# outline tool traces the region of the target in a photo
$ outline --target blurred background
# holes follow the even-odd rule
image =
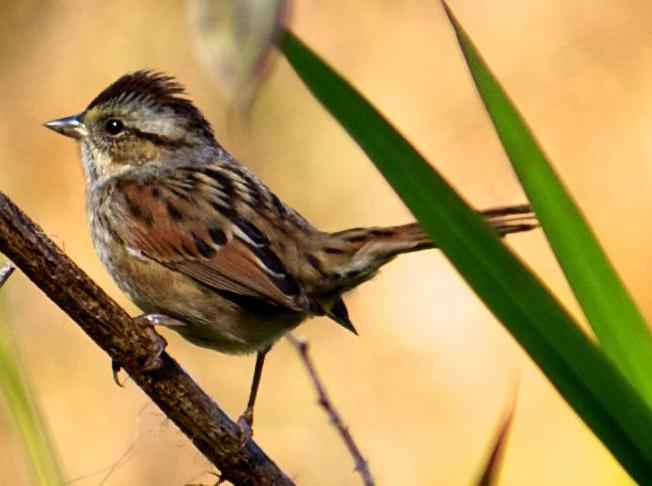
[[[39,126],[46,120],[79,112],[98,92],[124,72],[147,67],[176,75],[214,126],[220,142],[270,184],[278,195],[325,231],[353,226],[399,224],[412,218],[359,149],[313,99],[282,58],[277,58],[249,114],[233,114],[212,78],[200,65],[185,2],[168,0],[95,2],[4,0],[0,28],[0,188],[28,213],[74,260],[131,313],[138,313],[111,281],[94,254],[86,228],[83,178],[74,143]],[[312,354],[331,395],[368,461],[378,484],[470,484],[484,462],[503,409],[517,387],[514,422],[501,474],[501,485],[631,485],[627,475],[437,252],[404,256],[385,268],[381,275],[347,297],[350,314],[361,335],[357,338],[325,319],[313,319],[296,332],[310,339]],[[652,210],[652,55],[652,10],[645,0],[562,1],[454,0],[450,4],[525,116],[596,231],[647,318],[652,319],[651,226],[646,223]],[[426,0],[300,0],[289,17],[293,29],[376,104],[419,150],[478,208],[525,201],[475,92],[439,3]],[[67,478],[74,485],[158,485],[214,482],[208,462],[131,382],[122,390],[112,382],[109,359],[55,306],[18,271],[1,291],[0,326],[12,333],[13,346],[49,428]],[[319,407],[302,365],[289,343],[280,342],[268,359],[257,405],[255,439],[301,485],[359,484],[350,457]],[[201,349],[164,330],[169,351],[221,406],[236,418],[245,406],[254,357],[232,357]],[[508,241],[577,316],[577,307],[539,231],[510,237]],[[13,420],[0,400],[0,484],[29,484],[29,474]]]

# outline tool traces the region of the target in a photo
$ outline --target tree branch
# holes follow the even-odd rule
[[[162,353],[155,369],[150,369],[153,347],[159,337],[151,326],[138,324],[61,251],[25,214],[0,191],[0,250],[56,304],[70,316],[98,346],[108,353],[112,360],[129,373],[132,379],[179,428],[221,473],[221,478],[238,485],[292,485],[293,483],[251,439],[244,447],[240,447],[237,426],[167,353]]]
[[[327,393],[325,388],[309,355],[308,350],[308,343],[304,340],[295,337],[291,334],[287,334],[286,337],[296,349],[304,365],[317,394],[319,404],[324,410],[343,441],[354,461],[355,469],[359,473],[363,483],[366,486],[374,486],[374,481],[371,475],[367,462],[363,457],[348,428],[334,406]]]

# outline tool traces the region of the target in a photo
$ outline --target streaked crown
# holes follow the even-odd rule
[[[185,90],[173,77],[160,73],[147,70],[141,70],[122,76],[96,96],[81,114],[47,122],[47,127],[78,140],[81,145],[86,173],[94,181],[98,176],[115,173],[126,165],[139,166],[152,162],[176,164],[182,161],[189,163],[202,163],[212,160],[220,149],[209,123],[189,99],[185,98]]]

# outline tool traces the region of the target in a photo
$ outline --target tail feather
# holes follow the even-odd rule
[[[434,248],[438,247],[417,223],[388,227],[355,228],[331,234],[336,239],[347,243],[359,251],[372,244],[375,249],[381,249],[390,258],[398,254]],[[498,232],[501,237],[508,234],[528,231],[538,227],[538,222],[529,205],[517,205],[494,208],[479,212],[485,217],[487,222]]]
[[[434,248],[437,246],[417,223],[397,226],[388,227],[354,228],[330,234],[321,247],[321,257],[331,270],[331,278],[319,280],[314,289],[314,294],[320,296],[323,301],[334,302],[327,315],[349,330],[355,332],[344,303],[340,297],[343,293],[372,278],[381,267],[399,254]],[[528,231],[538,227],[538,222],[529,205],[520,205],[495,208],[479,212],[501,237],[513,233]]]

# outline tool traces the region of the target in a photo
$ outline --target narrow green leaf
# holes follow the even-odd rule
[[[522,345],[564,397],[634,477],[640,480],[652,478],[652,412],[613,364],[579,329],[570,316],[541,283],[501,242],[475,211],[471,210],[447,183],[374,107],[347,82],[322,61],[292,33],[286,31],[278,42],[282,52],[313,94],[331,113],[367,154],[460,273],[485,303]]]
[[[35,407],[29,393],[12,357],[10,352],[6,349],[0,349],[0,388],[6,399],[21,437],[21,441],[28,459],[34,484],[58,486],[65,483],[61,474],[57,460],[40,413]]]
[[[631,381],[651,407],[652,404],[652,336],[641,314],[608,259],[596,238],[515,107],[492,73],[455,17],[444,4],[478,90],[506,152],[540,221],[553,250],[573,290],[575,295],[605,352]]]
[[[15,422],[30,468],[33,484],[44,486],[58,486],[65,483],[54,446],[50,439],[47,428],[37,405],[31,395],[28,384],[20,372],[16,356],[12,351],[10,332],[3,326],[0,330],[0,392],[4,397]],[[6,264],[0,271],[0,288],[13,269]],[[0,312],[3,298],[0,297]]]

